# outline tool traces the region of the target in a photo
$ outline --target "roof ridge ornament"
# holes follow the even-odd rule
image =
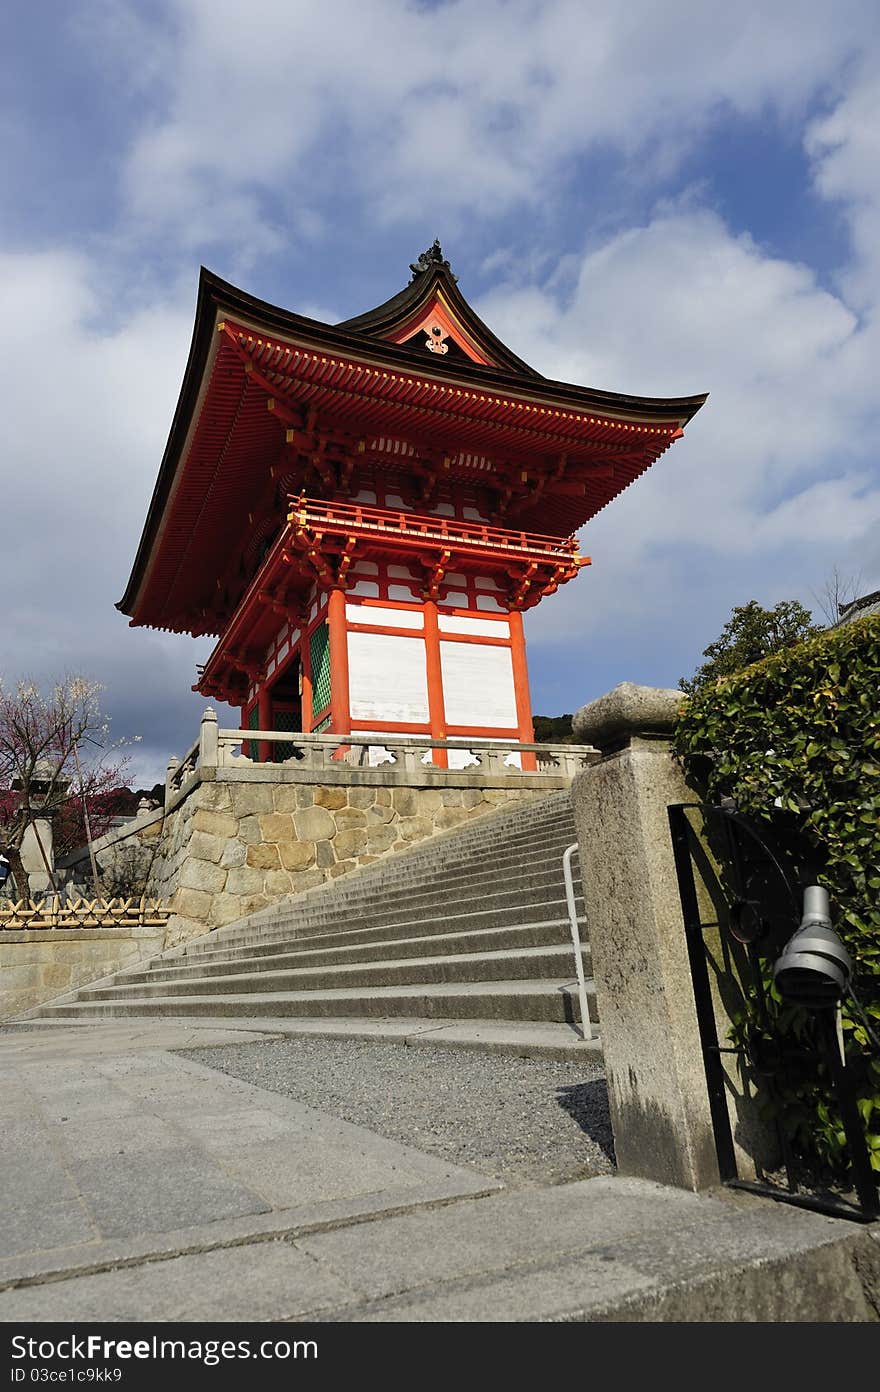
[[[439,239],[435,239],[432,246],[420,255],[415,262],[410,264],[410,269],[413,273],[411,281],[434,268],[439,267],[448,271],[453,281],[457,283],[458,279],[452,271],[449,261],[444,258]]]

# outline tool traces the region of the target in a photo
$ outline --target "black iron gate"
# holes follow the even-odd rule
[[[789,836],[757,828],[732,807],[703,804],[678,804],[668,810],[719,1172],[722,1183],[837,1216],[868,1222],[880,1216],[880,1199],[856,1102],[856,1090],[844,1057],[837,1010],[833,1007],[804,1012],[795,1038],[779,1029],[768,999],[766,970],[799,926],[801,893],[805,883],[815,882],[815,869]],[[793,1068],[826,1086],[845,1134],[849,1185],[819,1181],[792,1143],[778,1079]],[[784,1180],[775,1173],[753,1181],[739,1178],[728,1104],[729,1080],[722,1061],[723,1054],[735,1055],[743,1076],[747,1075],[772,1109]],[[727,1015],[749,1020],[734,1039],[719,1042],[710,966]],[[694,867],[712,906],[710,914],[701,910]],[[707,930],[714,930],[715,954],[707,946]]]

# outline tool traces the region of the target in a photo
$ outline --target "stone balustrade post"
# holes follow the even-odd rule
[[[165,810],[167,811],[171,800],[176,790],[174,786],[174,779],[180,764],[180,759],[176,756],[171,756],[168,761],[166,770],[165,791]]]
[[[480,750],[478,756],[480,769],[490,775],[503,774],[505,770],[504,761],[507,755],[507,751],[492,748]]]
[[[305,745],[306,751],[306,767],[310,769],[322,769],[332,762],[327,746],[320,742],[316,741]]]
[[[622,1172],[697,1191],[719,1183],[719,1173],[667,811],[669,804],[698,801],[671,752],[671,737],[682,693],[625,683],[577,712],[572,726],[579,743],[596,745],[601,757],[574,778],[572,793],[617,1161]],[[754,1153],[767,1153],[767,1140],[747,1088],[729,1102],[742,1178],[755,1175]],[[724,1040],[727,1022],[716,999],[719,1039]]]
[[[199,735],[199,765],[203,779],[215,777],[219,761],[219,743],[217,715],[213,708],[209,707],[205,709],[201,719]]]

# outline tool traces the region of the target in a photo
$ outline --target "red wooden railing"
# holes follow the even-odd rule
[[[353,537],[381,533],[399,544],[416,546],[425,542],[455,549],[469,548],[515,554],[570,565],[580,563],[576,536],[560,537],[503,528],[480,522],[470,522],[448,517],[392,510],[349,502],[336,502],[291,496],[290,522],[323,534],[331,532]]]

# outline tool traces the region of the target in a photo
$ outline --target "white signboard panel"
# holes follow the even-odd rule
[[[504,639],[509,639],[509,625],[508,620],[476,619],[440,614],[438,621],[440,631]]]
[[[480,727],[517,728],[517,719],[511,654],[509,648],[470,643],[441,641],[440,645],[445,711],[448,725]]]
[[[349,624],[397,628],[409,630],[421,630],[423,626],[423,610],[406,610],[381,606],[368,605],[346,604],[346,619]]]
[[[350,704],[352,718],[358,720],[400,721],[404,723],[429,723],[425,645],[422,639],[363,633],[348,633]]]

